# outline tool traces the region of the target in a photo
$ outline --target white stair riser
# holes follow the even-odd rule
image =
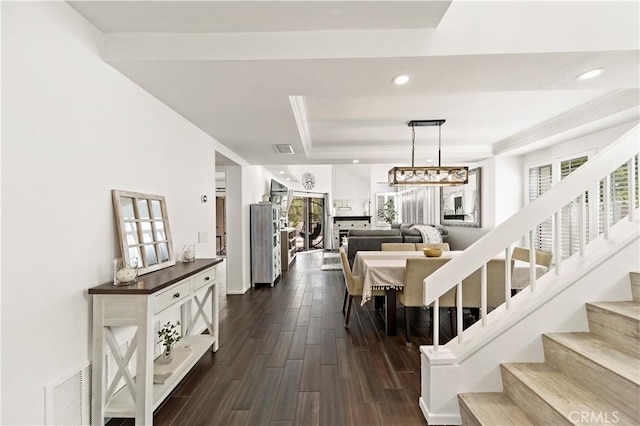
[[[523,383],[502,364],[501,371],[504,390],[511,398],[531,419],[535,419],[539,424],[558,425],[571,424],[563,416],[550,406],[536,393]]]
[[[637,416],[638,404],[640,397],[640,387],[636,384],[607,369],[547,336],[543,336],[545,361],[549,363],[582,386],[615,407],[631,416]]]
[[[640,273],[635,272],[631,272],[630,275],[631,286],[632,292],[632,296],[634,301],[640,302]]]
[[[617,347],[631,353],[638,353],[640,338],[640,323],[635,319],[631,318],[587,304],[587,314],[590,331],[610,342]]]

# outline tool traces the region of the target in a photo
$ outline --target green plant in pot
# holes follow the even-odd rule
[[[395,220],[397,216],[397,213],[395,209],[395,204],[393,199],[389,199],[379,208],[376,215],[387,223],[392,224]]]
[[[171,322],[167,322],[158,332],[159,343],[163,345],[163,349],[162,354],[160,358],[160,362],[166,364],[170,363],[172,359],[173,355],[173,345],[181,339],[181,337],[176,327],[180,324],[179,320],[176,324],[172,324]]]

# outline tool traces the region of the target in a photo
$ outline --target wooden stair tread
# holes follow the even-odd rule
[[[550,406],[568,420],[571,412],[592,412],[597,413],[601,412],[618,413],[620,424],[637,424],[637,419],[630,418],[620,411],[586,389],[580,386],[555,368],[545,363],[508,363],[501,366],[503,367],[534,392]]]
[[[476,420],[483,425],[536,425],[513,401],[506,393],[493,392],[495,393],[465,393],[459,394],[459,401],[466,406],[467,410],[472,413]]]
[[[620,302],[591,302],[586,304],[588,308],[589,306],[612,312],[635,320],[640,322],[640,302],[632,301],[624,301]]]
[[[639,366],[640,354],[636,353],[634,357],[629,353],[615,350],[610,343],[593,333],[585,332],[576,332],[574,333],[544,333],[545,336],[552,339],[579,354],[637,385],[640,386],[640,371]]]

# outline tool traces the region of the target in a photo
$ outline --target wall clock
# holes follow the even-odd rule
[[[307,172],[303,174],[302,179],[302,183],[303,187],[307,190],[311,190],[315,187],[315,183],[316,183],[314,175],[308,172]]]

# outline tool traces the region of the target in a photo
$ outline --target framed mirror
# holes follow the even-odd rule
[[[447,226],[481,227],[481,168],[469,169],[469,176],[468,183],[464,185],[454,186],[445,186],[441,187],[440,220],[442,225]]]
[[[134,257],[138,259],[138,274],[140,275],[175,265],[175,261],[165,200],[163,196],[116,190],[112,190],[113,203],[122,256],[128,262]]]

